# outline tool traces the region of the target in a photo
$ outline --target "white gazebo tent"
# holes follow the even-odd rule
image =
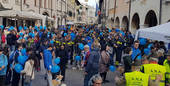
[[[164,41],[166,43],[170,43],[170,23],[165,23],[167,24],[164,24],[153,27],[143,29],[139,29],[136,33],[135,39],[138,39],[139,37],[142,38],[147,38],[153,40]]]

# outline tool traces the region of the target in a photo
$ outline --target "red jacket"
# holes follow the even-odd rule
[[[6,38],[5,35],[2,35],[1,37],[2,43],[5,43],[6,42]]]
[[[90,55],[90,51],[89,50],[86,54],[85,58],[85,62],[84,64],[86,67],[88,59]]]

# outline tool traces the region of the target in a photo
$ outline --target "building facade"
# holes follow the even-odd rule
[[[66,3],[69,2],[74,1],[75,4],[75,0],[0,0],[0,4],[1,4],[3,8],[5,8],[9,9],[8,11],[15,12],[17,13],[18,12],[24,15],[28,15],[26,13],[30,14],[31,17],[35,15],[39,16],[43,15],[42,19],[40,18],[36,19],[33,18],[28,16],[28,17],[29,18],[25,17],[24,18],[17,15],[16,15],[16,17],[14,16],[8,16],[4,15],[3,17],[2,10],[0,12],[2,15],[0,17],[0,24],[2,24],[6,26],[11,26],[9,25],[17,26],[27,24],[34,26],[35,25],[47,25],[55,27],[57,27],[61,25],[65,25],[67,20],[67,16],[69,16],[69,13],[70,9],[73,15],[75,11],[76,10],[72,7],[69,7],[74,3]],[[11,20],[11,22],[14,22],[15,19],[16,23],[15,24],[11,24],[6,21]],[[32,13],[33,13],[32,16],[31,13]],[[43,17],[43,16],[47,16],[45,17]]]
[[[168,0],[100,0],[100,8],[103,13],[107,19],[106,20],[106,25],[109,27],[111,27],[123,29],[127,29],[131,31],[133,33],[135,33],[137,29],[141,29],[154,26],[165,23],[169,21],[170,21],[170,1]],[[109,11],[105,11],[105,9],[107,10]]]

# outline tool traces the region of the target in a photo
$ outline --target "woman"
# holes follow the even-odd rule
[[[59,65],[61,68],[61,74],[63,77],[62,81],[65,81],[65,76],[66,66],[68,58],[67,59],[68,55],[68,54],[66,50],[65,51],[65,46],[63,45],[61,45],[61,47],[58,53],[57,57],[60,57],[61,60]]]
[[[100,64],[99,69],[99,71],[101,76],[103,79],[103,83],[109,82],[110,81],[106,80],[106,76],[109,69],[110,61],[110,56],[108,50],[109,52],[110,47],[108,45],[104,45],[104,46],[101,53],[101,57],[99,61],[99,66]]]
[[[25,64],[24,70],[20,72],[25,75],[24,84],[24,86],[31,86],[32,81],[34,78],[34,73],[35,63],[36,63],[34,59],[35,57],[35,55],[31,54]]]

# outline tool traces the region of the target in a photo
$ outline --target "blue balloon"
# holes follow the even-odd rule
[[[20,32],[20,36],[23,36],[25,34],[21,33]]]
[[[58,57],[54,59],[54,62],[57,66],[60,62],[60,58]]]
[[[76,34],[75,33],[71,33],[70,36],[71,36],[71,40],[74,40],[76,36]]]
[[[103,32],[100,32],[100,36],[104,35],[103,34]]]
[[[81,57],[80,56],[76,56],[75,59],[77,61],[81,61]]]
[[[16,64],[14,67],[14,69],[17,73],[21,73],[22,69],[23,71],[23,66],[21,64]]]
[[[50,44],[54,44],[54,41],[52,40],[51,39]]]
[[[54,65],[51,70],[52,73],[56,73],[60,71],[60,67],[58,65]]]
[[[44,26],[44,30],[48,29],[46,28],[48,27]]]
[[[21,51],[22,56],[23,55],[28,55],[26,53],[26,49],[24,47]]]
[[[154,44],[149,44],[148,47],[150,50],[151,48],[153,45]]]
[[[38,27],[36,26],[33,28],[38,29]]]
[[[116,69],[116,67],[112,65],[109,67],[110,71],[114,72]]]
[[[23,39],[23,37],[19,37],[19,40]]]
[[[126,34],[122,31],[120,31],[120,35],[121,33],[124,37],[125,35]]]
[[[31,37],[33,37],[34,39],[35,35],[35,34],[32,33]]]
[[[139,41],[140,41],[140,45],[145,45],[147,40],[144,38],[140,38]]]
[[[115,29],[116,32],[120,32],[120,29]]]
[[[64,33],[64,37],[67,36],[67,33]]]
[[[24,26],[24,30],[28,29],[26,28],[28,27]]]
[[[22,29],[22,26],[19,26],[19,31],[23,30]]]
[[[44,29],[43,28],[43,26],[40,26],[40,30]]]
[[[30,31],[29,36],[32,36],[33,33],[32,34]]]
[[[0,29],[4,29],[4,26],[2,25],[1,24]]]
[[[18,56],[18,58],[17,58],[19,63],[23,65],[24,65],[27,59],[25,56]]]
[[[83,50],[84,50],[84,44],[80,43],[79,46],[80,49]]]
[[[111,29],[109,29],[109,32],[111,32]]]
[[[150,49],[149,48],[145,48],[144,51],[145,56],[146,55],[150,55]]]

